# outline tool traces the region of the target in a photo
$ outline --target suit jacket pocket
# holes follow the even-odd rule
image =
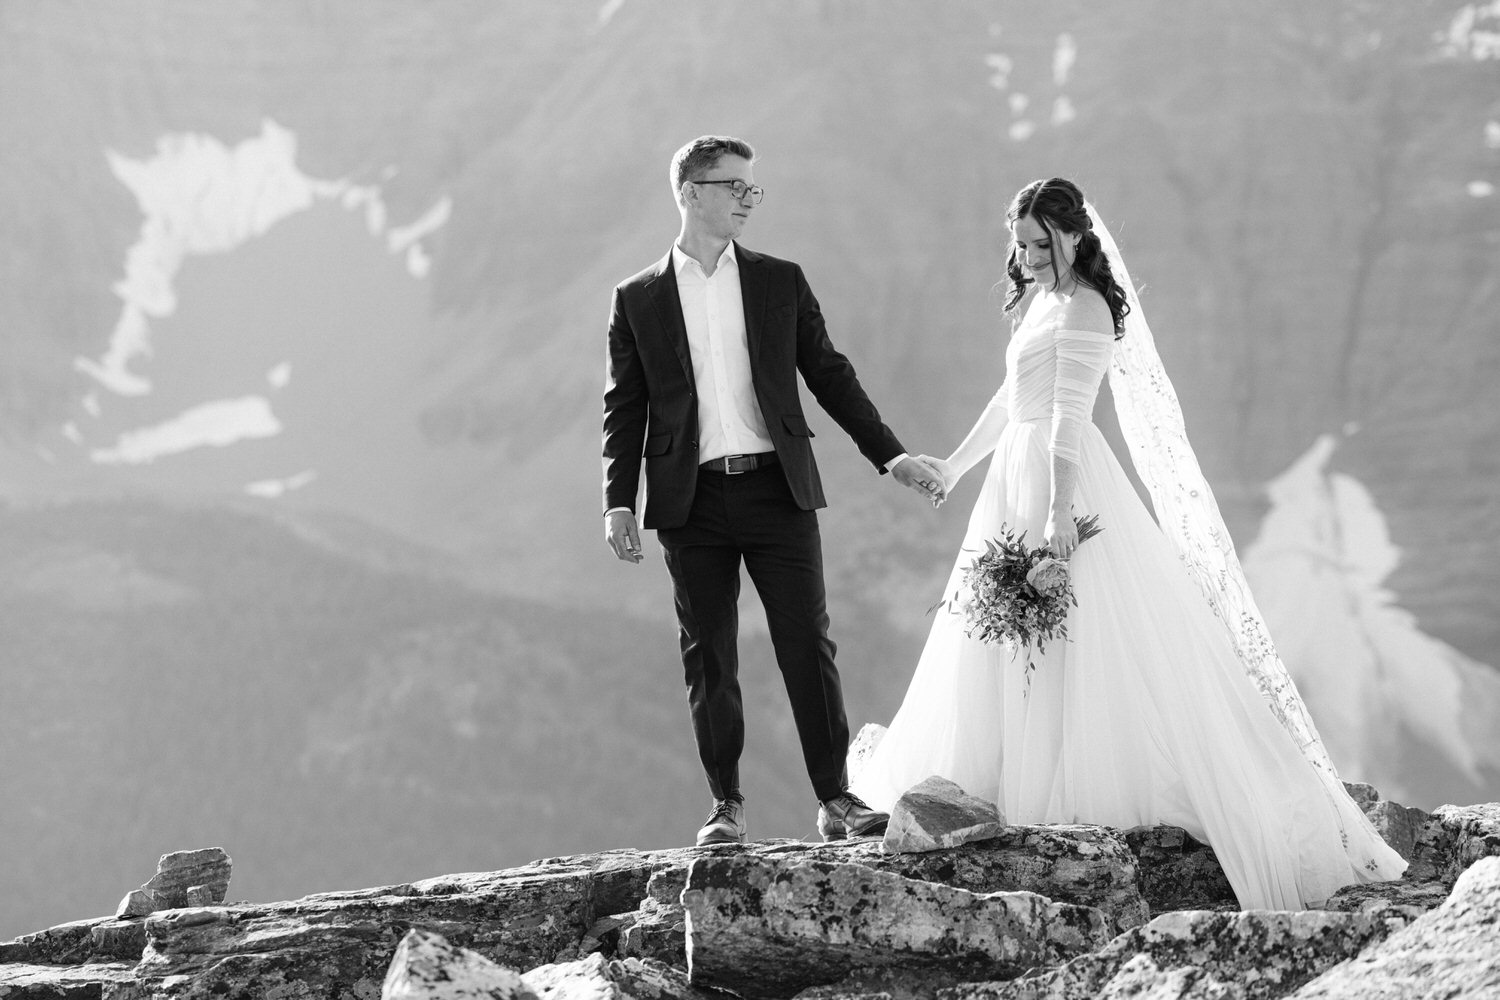
[[[784,428],[792,435],[811,438],[815,436],[802,414],[784,414],[782,420]]]
[[[645,442],[643,451],[644,457],[655,457],[665,454],[669,451],[672,438],[671,433],[662,433],[648,436]]]

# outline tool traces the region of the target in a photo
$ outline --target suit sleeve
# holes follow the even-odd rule
[[[862,387],[851,363],[830,341],[820,307],[808,284],[800,267],[794,265],[797,305],[797,365],[806,384],[820,405],[852,438],[861,452],[883,476],[887,462],[907,450],[882,420],[877,409]]]
[[[623,288],[616,287],[613,297],[608,331],[603,409],[602,457],[603,475],[603,511],[623,507],[636,511],[648,410],[648,394],[644,371],[633,331],[626,313]]]

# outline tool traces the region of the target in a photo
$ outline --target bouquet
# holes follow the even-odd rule
[[[1024,648],[1044,652],[1047,640],[1066,639],[1068,607],[1077,605],[1071,582],[1068,562],[1053,556],[1047,547],[1028,548],[1024,532],[1018,535],[1002,523],[999,537],[986,541],[986,548],[964,572],[960,591],[933,608],[948,606],[965,615],[965,634],[988,644],[1004,643],[1013,650]],[[1080,544],[1100,531],[1097,514],[1084,518],[1075,518]],[[1033,664],[1027,661],[1028,678]]]

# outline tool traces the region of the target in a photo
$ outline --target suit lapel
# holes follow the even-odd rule
[[[753,371],[758,365],[768,286],[766,271],[761,255],[745,249],[736,243],[736,252],[739,265],[741,290],[749,359]]]
[[[693,367],[673,263],[673,256],[670,250],[647,285],[645,289],[657,312],[662,330],[679,359],[689,384],[694,385]]]

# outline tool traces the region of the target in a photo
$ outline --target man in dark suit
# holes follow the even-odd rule
[[[907,455],[863,390],[849,361],[831,345],[819,306],[798,265],[745,249],[734,242],[764,192],[754,184],[751,147],[737,139],[705,135],[684,146],[673,158],[670,177],[682,220],[680,236],[665,258],[615,287],[610,318],[603,426],[604,503],[608,544],[619,559],[638,564],[642,558],[636,507],[643,455],[647,472],[643,527],[657,530],[673,585],[694,733],[715,805],[696,843],[744,842],[746,830],[738,767],[745,739],[736,644],[741,560],[761,598],[819,808],[818,827],[825,840],[882,833],[888,818],[848,793],[845,764],[849,735],[827,616],[817,509],[826,505],[797,386],[798,373],[819,402],[877,468],[932,499],[940,499],[942,477],[925,463]]]

